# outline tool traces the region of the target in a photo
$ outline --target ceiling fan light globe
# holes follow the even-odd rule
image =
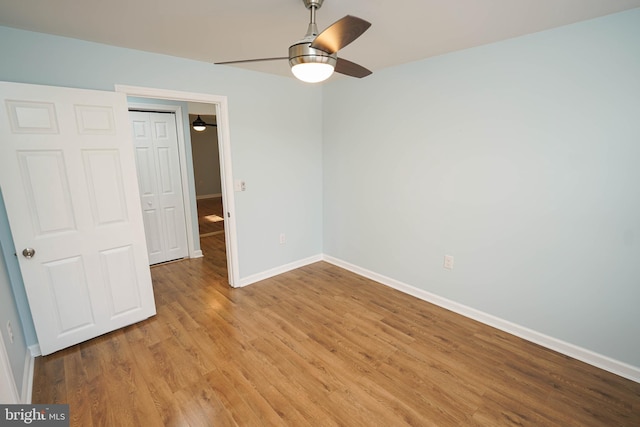
[[[337,60],[337,55],[328,53],[321,50],[310,47],[310,41],[314,37],[308,37],[289,47],[289,62],[291,70],[295,77],[302,81],[313,83],[321,82],[329,78],[333,73]]]
[[[193,129],[196,131],[200,132],[205,130],[206,128],[206,126],[202,125],[193,125]]]
[[[291,67],[291,70],[295,77],[302,81],[310,83],[316,83],[321,82],[329,78],[334,73],[334,68],[331,64],[325,63],[315,63],[310,62],[304,63],[297,64]]]

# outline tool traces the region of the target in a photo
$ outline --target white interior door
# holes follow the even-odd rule
[[[0,183],[5,199],[9,221],[42,354],[47,354],[154,315],[155,307],[139,199],[135,164],[125,95],[117,93],[0,82]]]
[[[188,257],[187,234],[180,168],[176,122],[174,113],[158,113],[130,111],[136,158],[138,178],[149,259],[152,264]]]

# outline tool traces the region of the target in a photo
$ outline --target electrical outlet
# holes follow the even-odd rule
[[[7,328],[8,336],[11,343],[14,343],[14,337],[11,323],[12,322],[8,321],[6,326]]]
[[[444,262],[443,267],[448,270],[453,270],[454,264],[454,257],[450,255],[445,255],[444,258]]]
[[[283,233],[281,233],[279,237],[279,243],[281,244],[285,244],[286,242],[286,235]]]

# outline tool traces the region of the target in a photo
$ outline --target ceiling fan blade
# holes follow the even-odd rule
[[[246,60],[238,60],[232,61],[216,62],[213,64],[217,65],[237,64],[241,63],[258,62],[266,61],[281,60],[287,60],[290,58],[286,57],[275,57],[271,58],[250,59]]]
[[[352,42],[365,32],[371,25],[369,22],[351,15],[347,15],[330,26],[319,34],[313,41],[310,46],[314,48],[322,50],[331,54],[335,53]]]
[[[347,60],[338,57],[334,71],[339,73],[353,77],[360,78],[365,77],[373,73],[371,71],[357,64]]]

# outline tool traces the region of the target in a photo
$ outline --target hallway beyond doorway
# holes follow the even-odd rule
[[[223,233],[224,233],[224,217],[222,199],[221,197],[211,197],[197,200],[198,222],[199,232],[200,238]]]

